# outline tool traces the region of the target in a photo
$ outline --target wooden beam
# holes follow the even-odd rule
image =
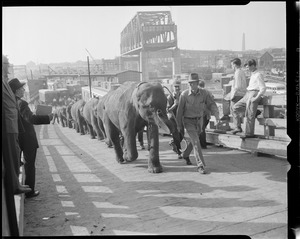
[[[207,142],[217,145],[221,145],[226,147],[252,152],[256,152],[285,157],[287,157],[287,147],[290,141],[273,140],[269,139],[251,138],[245,139],[241,139],[239,135],[224,134],[220,134],[207,130],[206,134]]]
[[[283,95],[266,95],[263,97],[261,102],[260,103],[260,104],[265,105],[270,105],[277,106],[286,105],[286,94],[281,94]]]
[[[276,118],[257,118],[257,121],[258,119],[260,125],[266,125],[273,126],[277,128],[286,128],[287,126],[287,121],[286,119]]]
[[[286,94],[282,94],[270,95],[267,93],[266,93],[259,103],[259,105],[275,105],[277,106],[286,105]],[[224,84],[222,88],[224,92],[225,95],[231,91],[231,84]]]

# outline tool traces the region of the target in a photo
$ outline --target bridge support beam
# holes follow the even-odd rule
[[[172,73],[174,79],[175,77],[175,75],[181,74],[181,65],[180,50],[176,47],[172,52],[173,57],[172,68]]]
[[[141,73],[142,71],[141,77],[141,81],[149,81],[149,70],[148,66],[149,52],[144,50],[143,49],[140,53],[140,62],[139,66],[140,67],[139,69]]]

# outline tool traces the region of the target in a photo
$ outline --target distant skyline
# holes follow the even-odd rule
[[[2,53],[7,55],[10,63],[16,65],[24,65],[30,61],[40,64],[67,62],[86,61],[88,54],[85,49],[87,49],[95,59],[112,59],[120,55],[120,35],[122,31],[138,11],[170,11],[174,22],[177,26],[178,48],[192,50],[226,50],[241,51],[243,35],[245,32],[245,50],[259,50],[270,47],[279,48],[286,48],[286,2],[251,2],[247,5],[241,6],[199,6],[142,6],[94,7],[3,7],[2,40]]]

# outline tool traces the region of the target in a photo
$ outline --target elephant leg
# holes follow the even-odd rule
[[[98,140],[103,140],[104,138],[104,137],[100,129],[98,124],[97,119],[96,117],[92,117],[92,125],[94,129],[96,132]]]
[[[68,122],[66,118],[64,118],[64,123],[65,127],[68,127]]]
[[[88,124],[88,131],[89,129],[91,139],[95,139],[95,136],[93,128],[91,124]]]
[[[127,161],[133,161],[137,159],[138,158],[138,154],[136,146],[136,133],[134,129],[134,127],[126,126],[128,127],[121,126],[122,128],[122,134],[124,138],[124,146],[123,148],[125,149],[124,158]]]
[[[74,121],[74,127],[77,133],[80,133],[79,126],[77,121]]]
[[[112,144],[114,148],[117,162],[120,163],[124,162],[123,154],[123,150],[121,146],[120,141],[119,135],[120,133],[116,126],[111,122],[107,115],[104,115],[104,122],[105,128],[107,135],[108,139]]]
[[[158,126],[154,125],[148,125],[148,130],[150,143],[150,147],[148,165],[148,171],[151,173],[159,173],[163,171],[163,169],[160,163],[159,156],[159,141]]]
[[[78,120],[79,130],[81,135],[85,135],[84,124],[84,119],[82,119],[79,115]]]
[[[112,146],[112,142],[107,138],[106,131],[102,120],[99,116],[97,119],[97,120],[99,128],[101,132],[104,137],[105,142],[110,149]]]

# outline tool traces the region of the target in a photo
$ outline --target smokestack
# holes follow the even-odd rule
[[[245,51],[245,33],[243,33],[242,46],[242,51]]]

